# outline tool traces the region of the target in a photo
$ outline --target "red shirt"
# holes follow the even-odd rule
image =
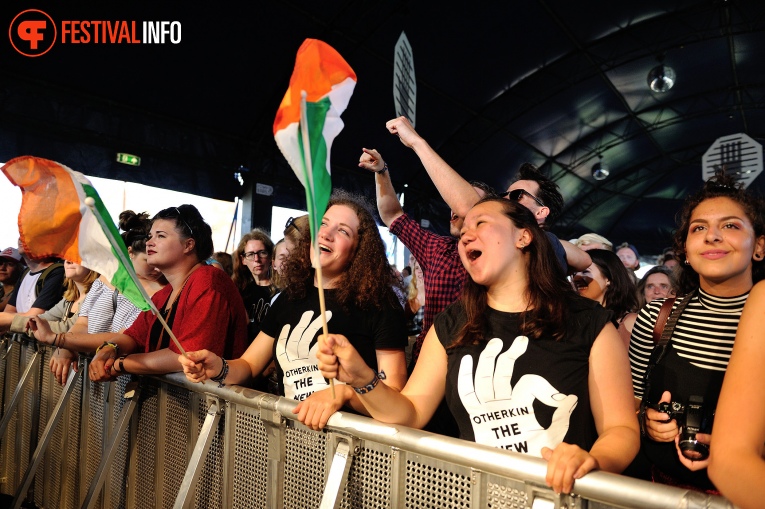
[[[467,273],[458,254],[457,246],[458,238],[441,236],[423,228],[406,214],[402,215],[392,222],[389,229],[390,233],[396,235],[411,252],[422,268],[425,288],[425,297],[424,314],[422,330],[415,343],[412,354],[412,367],[418,358],[423,341],[429,329],[433,323],[434,317],[452,303],[458,299]]]
[[[190,351],[206,349],[226,358],[239,358],[244,352],[247,345],[247,316],[241,296],[230,277],[224,271],[204,264],[191,274],[178,297],[178,303],[171,329],[185,350]],[[143,352],[150,352],[150,332],[156,318],[151,311],[143,311],[125,333],[136,341]],[[152,300],[158,309],[163,309],[173,290],[172,286],[168,285],[153,296]],[[169,347],[172,351],[180,353],[171,339]]]

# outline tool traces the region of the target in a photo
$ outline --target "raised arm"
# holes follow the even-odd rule
[[[392,184],[389,172],[382,157],[377,150],[362,148],[363,152],[359,160],[359,167],[375,172],[377,204],[378,211],[385,225],[389,227],[393,222],[396,219],[404,213],[402,208],[399,202]]]
[[[560,239],[560,242],[566,253],[566,260],[570,271],[572,268],[574,272],[580,272],[585,270],[593,263],[587,252],[582,250],[575,245],[565,240]]]
[[[386,128],[393,134],[398,135],[402,143],[406,146],[413,149],[420,159],[428,174],[438,190],[441,196],[454,213],[464,218],[468,211],[479,201],[480,197],[470,184],[442,159],[414,129],[406,117],[400,117],[386,122]]]

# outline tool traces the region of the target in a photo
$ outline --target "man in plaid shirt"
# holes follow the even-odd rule
[[[451,208],[450,237],[440,236],[423,228],[403,212],[392,184],[387,166],[377,150],[364,149],[358,166],[375,172],[378,210],[384,223],[388,226],[391,233],[399,237],[421,264],[424,273],[425,287],[425,314],[422,330],[415,343],[409,370],[413,370],[424,339],[436,315],[459,297],[466,272],[457,253],[457,242],[464,218],[475,203],[493,190],[484,184],[467,182],[452,168],[418,135],[404,116],[387,122],[386,126],[391,133],[398,135],[403,144],[413,149],[419,157],[442,197]],[[517,201],[533,212],[539,223],[544,226],[562,210],[563,200],[555,183],[539,174],[533,165],[523,164],[517,178],[503,195]],[[564,272],[583,271],[591,265],[590,257],[586,253],[567,241],[560,241],[553,233],[546,232]]]

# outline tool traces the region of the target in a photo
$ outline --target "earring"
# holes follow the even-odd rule
[[[753,255],[753,258],[758,261],[762,260],[763,258],[763,254],[759,253],[757,253]]]
[[[687,265],[691,265],[690,264],[689,260],[686,259],[684,263]]]

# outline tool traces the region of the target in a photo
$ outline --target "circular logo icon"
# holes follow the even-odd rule
[[[56,41],[57,35],[57,31],[55,23],[49,15],[42,11],[34,9],[30,9],[21,12],[15,17],[11,23],[9,31],[9,37],[12,45],[16,51],[22,55],[29,57],[37,57],[46,53],[52,48]]]

